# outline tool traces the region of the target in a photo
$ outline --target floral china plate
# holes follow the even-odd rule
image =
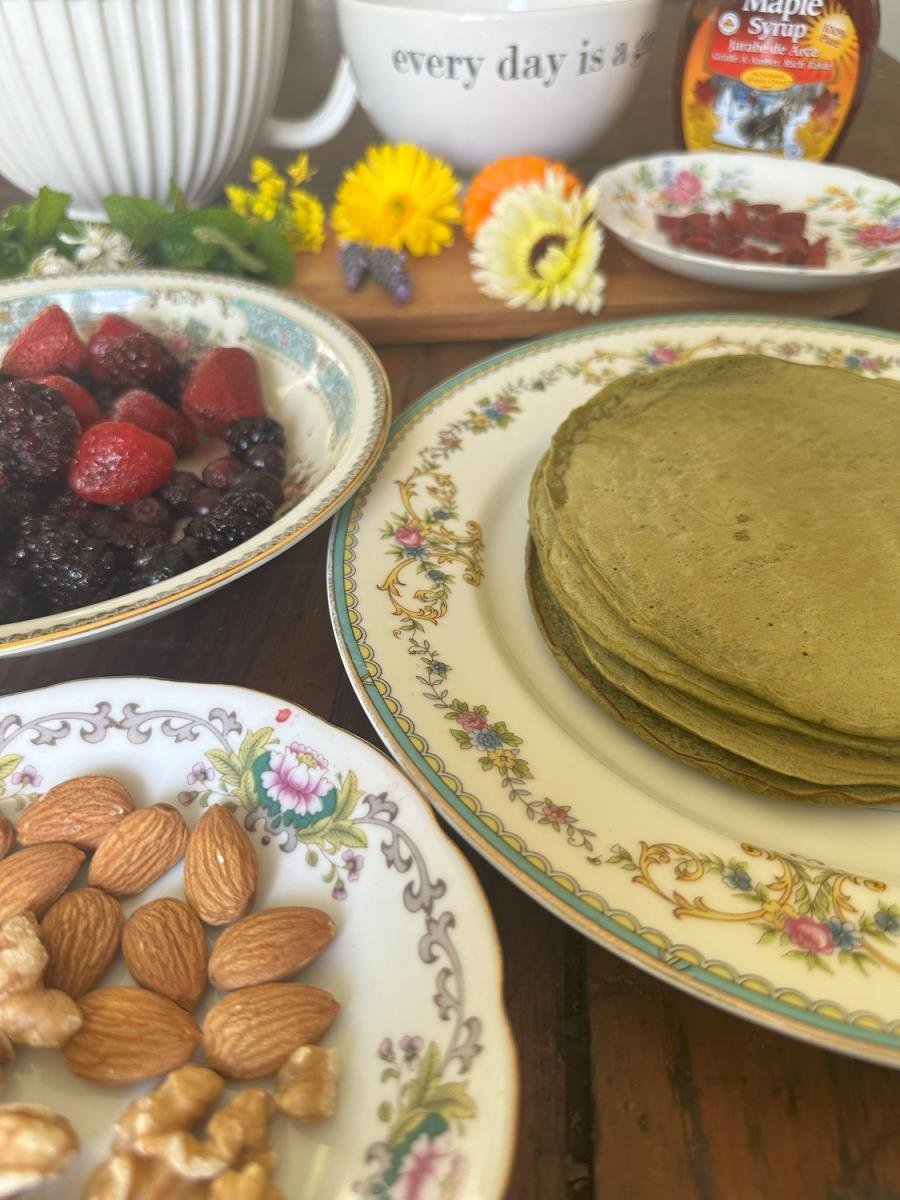
[[[601,173],[593,181],[599,188],[596,215],[632,252],[661,269],[716,285],[768,291],[813,291],[865,283],[900,268],[900,184],[851,169],[818,162],[779,160],[760,154],[709,152],[659,155],[627,161]],[[728,212],[735,201],[747,204],[778,204],[784,210],[806,214],[809,242],[827,237],[827,260],[824,268],[740,261],[672,246],[657,226],[657,215],[683,217],[689,214]]]
[[[190,826],[209,804],[228,804],[250,833],[261,867],[256,909],[281,904],[313,905],[328,911],[338,927],[333,943],[299,978],[328,989],[343,1007],[324,1042],[337,1048],[341,1066],[336,1117],[303,1127],[277,1117],[270,1129],[279,1164],[273,1179],[294,1200],[429,1200],[501,1200],[513,1150],[517,1092],[516,1059],[501,997],[501,965],[496,933],[482,892],[463,856],[444,838],[421,795],[379,751],[291,703],[238,687],[180,683],[144,678],[113,678],[74,682],[4,698],[0,715],[0,810],[12,817],[52,783],[88,772],[113,775],[129,787],[138,805],[165,800],[179,805]],[[47,1104],[70,1118],[82,1140],[82,1153],[59,1180],[34,1193],[35,1200],[72,1200],[94,1163],[108,1155],[113,1122],[130,1099],[151,1086],[103,1088],[78,1080],[53,1051],[19,1049],[1,1100]],[[146,892],[125,903],[126,912],[157,896],[182,894],[180,865]],[[102,984],[131,982],[120,959]]]
[[[267,411],[285,426],[287,469],[284,504],[273,524],[229,552],[162,583],[79,609],[13,624],[0,624],[0,656],[17,654],[101,636],[163,614],[203,596],[274,557],[310,533],[351,495],[379,456],[390,420],[390,395],[383,369],[367,343],[345,324],[318,307],[261,285],[216,276],[160,271],[138,271],[13,281],[0,287],[0,356],[18,331],[47,304],[58,304],[71,314],[80,334],[88,336],[104,312],[122,313],[163,337],[182,361],[212,345],[241,345],[253,354],[259,366]]]
[[[561,671],[532,619],[524,581],[528,486],[536,464],[564,416],[611,380],[706,356],[750,352],[833,366],[872,377],[900,379],[900,337],[872,330],[784,319],[706,316],[686,319],[634,321],[568,333],[509,350],[441,384],[398,420],[378,468],[334,524],[330,560],[331,615],[347,671],[374,725],[394,756],[450,823],[521,888],[598,942],[665,980],[731,1011],[822,1045],[900,1067],[900,812],[793,805],[738,790],[668,758],[603,714]]]

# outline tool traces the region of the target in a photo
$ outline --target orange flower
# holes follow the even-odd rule
[[[472,241],[480,225],[489,217],[498,198],[504,191],[518,184],[535,182],[542,183],[548,168],[564,175],[566,198],[582,188],[581,181],[560,163],[552,163],[544,157],[531,155],[520,155],[502,158],[484,167],[473,179],[463,203],[463,222],[466,235]]]

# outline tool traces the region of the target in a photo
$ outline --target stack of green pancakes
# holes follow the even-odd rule
[[[566,418],[532,479],[526,580],[541,631],[563,668],[600,706],[660,749],[725,780],[776,796],[827,803],[878,804],[900,801],[900,383],[863,378],[848,371],[751,355],[714,358],[618,380]]]

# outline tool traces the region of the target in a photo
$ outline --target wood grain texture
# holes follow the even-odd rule
[[[581,314],[569,307],[542,313],[510,308],[481,294],[473,282],[466,241],[462,240],[436,258],[408,261],[414,299],[408,306],[395,303],[382,288],[369,281],[358,292],[350,293],[343,284],[334,244],[330,241],[320,255],[299,257],[296,276],[289,290],[345,319],[373,343],[455,342],[468,339],[531,338],[597,323],[649,315],[739,311],[827,318],[855,313],[865,306],[872,293],[872,286],[858,286],[800,294],[748,291],[744,289],[716,287],[659,270],[624,249],[612,235],[608,235],[601,265],[608,279],[603,308],[597,316]]]

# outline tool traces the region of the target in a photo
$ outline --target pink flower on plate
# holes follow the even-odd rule
[[[456,719],[458,724],[467,732],[474,732],[486,728],[488,722],[485,716],[470,711],[466,711],[459,714]]]
[[[541,807],[541,811],[544,817],[550,822],[560,824],[566,824],[570,818],[568,816],[569,808],[555,804],[549,800],[545,800]]]
[[[512,405],[509,400],[499,399],[493,400],[492,407],[496,411],[502,414],[506,414],[512,411]]]
[[[856,239],[859,244],[869,248],[875,248],[883,246],[888,246],[900,243],[900,226],[881,224],[874,224],[862,228],[856,232]]]
[[[405,1158],[394,1188],[394,1194],[398,1200],[454,1200],[462,1195],[464,1160],[454,1148],[450,1132],[445,1132],[433,1140],[424,1132],[412,1144]]]
[[[425,539],[423,532],[418,526],[409,524],[400,526],[395,530],[394,539],[400,546],[408,548],[416,548],[422,545]]]
[[[801,949],[807,951],[820,954],[829,954],[833,952],[834,946],[833,933],[828,926],[807,916],[787,917],[784,922],[784,928],[793,943]]]
[[[665,189],[664,196],[667,201],[677,204],[689,204],[696,200],[702,192],[703,186],[701,179],[692,172],[684,170],[677,174],[674,182]]]
[[[284,723],[290,718],[291,712],[290,708],[284,707],[277,711],[275,717],[276,723]]]
[[[669,346],[657,346],[651,353],[650,357],[653,363],[660,365],[668,365],[677,361],[679,357],[679,352],[676,348]]]
[[[332,785],[325,775],[328,761],[314,750],[297,743],[292,743],[290,747],[283,751],[274,750],[270,753],[268,770],[262,772],[261,781],[268,794],[285,811],[295,811],[302,815],[315,814],[323,811],[322,798],[330,789]]]
[[[13,786],[17,786],[21,784],[29,784],[36,787],[41,785],[42,779],[34,767],[24,763],[21,767],[13,772],[10,777],[10,782]]]

